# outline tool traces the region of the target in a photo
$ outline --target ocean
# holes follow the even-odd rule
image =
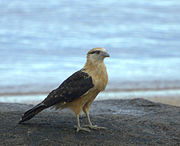
[[[170,90],[174,91],[172,95],[177,96],[180,101],[180,95],[179,91],[180,87],[180,11],[180,0],[135,0],[110,0],[88,1],[79,0],[75,1],[55,0],[32,0],[30,1],[10,0],[0,1],[0,102],[11,102],[14,96],[25,95],[16,100],[19,102],[24,100],[26,95],[45,95],[50,91],[60,85],[61,82],[76,71],[82,68],[86,60],[86,54],[91,48],[98,47],[105,47],[111,56],[105,60],[109,76],[109,83],[106,91],[114,93],[120,92],[152,90],[161,90],[165,91]],[[31,96],[28,101],[37,99]],[[108,96],[105,94],[110,100],[114,95]]]

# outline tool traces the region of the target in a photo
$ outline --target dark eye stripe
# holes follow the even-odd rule
[[[97,50],[95,51],[93,51],[88,54],[94,54],[95,53],[99,54],[101,52]]]

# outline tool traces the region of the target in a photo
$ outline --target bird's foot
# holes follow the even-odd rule
[[[96,125],[86,125],[83,127],[88,127],[88,128],[96,130],[101,129],[107,130],[106,129],[108,128],[104,127],[100,127]]]
[[[92,131],[88,128],[85,128],[77,126],[73,126],[75,127],[77,132],[82,131],[90,132]]]

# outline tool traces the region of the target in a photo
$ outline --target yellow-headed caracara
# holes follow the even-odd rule
[[[75,113],[77,120],[77,131],[82,130],[90,132],[89,128],[94,129],[102,129],[105,127],[99,127],[95,125],[92,125],[89,115],[90,106],[98,94],[105,89],[106,86],[108,81],[108,77],[105,64],[104,63],[104,59],[105,57],[109,57],[109,55],[104,48],[92,48],[87,54],[87,60],[85,65],[82,69],[78,71],[73,74],[68,78],[56,89],[49,93],[49,95],[40,103],[34,107],[23,114],[22,119],[18,122],[21,123],[30,119],[43,110],[49,107],[53,106],[57,109],[70,108]],[[86,126],[86,128],[80,126],[79,116],[81,111],[82,111],[86,114],[88,121],[89,125]]]

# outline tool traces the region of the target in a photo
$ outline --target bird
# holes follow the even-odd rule
[[[22,116],[20,122],[19,120],[19,124],[21,124],[26,121],[29,120],[42,111],[50,107],[54,107],[56,109],[62,109],[67,108],[71,109],[74,113],[76,117],[77,121],[76,132],[82,131],[86,131],[88,132],[92,131],[89,129],[107,129],[104,127],[100,127],[96,125],[93,125],[90,119],[89,112],[92,103],[99,93],[105,89],[108,82],[108,76],[106,67],[104,61],[105,58],[110,56],[107,52],[105,48],[98,47],[90,50],[87,54],[86,58],[86,62],[83,68],[79,70],[66,79],[57,89],[52,90],[44,100],[35,106],[31,109],[25,112]],[[81,127],[79,117],[82,112],[86,115],[88,121],[88,125],[82,126]]]

